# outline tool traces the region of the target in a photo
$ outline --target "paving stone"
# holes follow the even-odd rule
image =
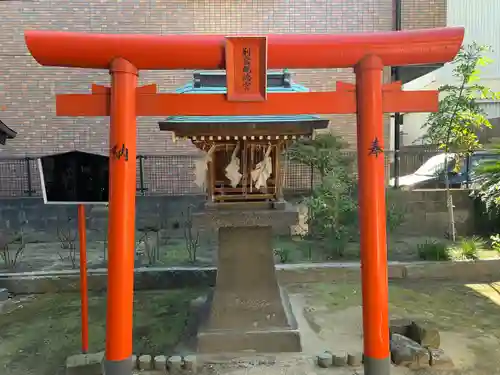
[[[389,323],[389,331],[391,336],[395,333],[405,336],[407,336],[409,328],[412,324],[413,323],[411,320],[407,319],[391,319]]]
[[[0,301],[0,313],[8,312],[10,307],[12,306],[12,305],[9,300],[5,300],[7,301]]]
[[[429,351],[416,342],[405,336],[397,334],[393,334],[391,340],[391,360],[396,365],[410,367],[414,369],[422,367],[428,367],[430,362],[430,356]]]
[[[333,360],[333,365],[339,367],[346,366],[347,364],[347,352],[343,351],[339,351],[332,354]]]
[[[104,352],[98,352],[100,353],[83,354],[79,354],[68,357],[66,363],[66,375],[103,375],[103,370],[102,365],[104,357]]]
[[[363,355],[362,353],[356,352],[354,353],[349,353],[347,356],[347,364],[350,366],[360,366],[362,365]]]
[[[7,289],[5,288],[0,288],[0,302],[2,302],[8,300],[9,296],[9,293]]]
[[[131,363],[132,369],[138,369],[138,360],[137,355],[133,354],[131,357]]]
[[[190,303],[191,308],[199,308],[203,306],[207,301],[207,296],[200,296],[195,299],[191,300]]]
[[[166,369],[167,357],[163,355],[159,355],[154,357],[154,368],[155,370],[159,370],[165,372],[166,372]]]
[[[178,356],[172,356],[167,359],[167,367],[169,374],[174,375],[181,374],[182,372],[183,361],[182,357]]]
[[[183,357],[183,368],[189,372],[194,373],[197,371],[197,359],[195,355],[188,355]]]
[[[427,354],[420,356],[411,364],[407,367],[413,370],[424,369],[430,367],[430,354],[427,350]]]
[[[317,365],[322,368],[327,368],[333,365],[333,358],[331,353],[327,352],[325,352],[320,354],[317,357]]]
[[[438,349],[440,346],[440,337],[439,332],[436,328],[430,327],[426,324],[414,322],[410,326],[406,335],[408,337],[422,346],[427,348],[431,348]]]
[[[139,369],[142,370],[149,370],[153,369],[153,366],[152,359],[151,355],[140,355],[138,361]]]
[[[454,368],[454,364],[451,358],[447,355],[445,353],[442,349],[429,349],[430,359],[430,365],[434,368],[441,370],[441,369],[445,370],[452,369]]]

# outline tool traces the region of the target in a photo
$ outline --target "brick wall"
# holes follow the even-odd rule
[[[15,156],[36,155],[74,149],[107,152],[108,122],[106,118],[55,118],[54,93],[86,93],[91,83],[108,84],[109,78],[107,71],[90,71],[74,69],[40,67],[27,52],[22,33],[27,29],[41,29],[104,33],[145,33],[156,34],[179,33],[214,33],[225,34],[248,33],[331,33],[385,31],[392,30],[393,0],[345,0],[341,1],[319,0],[257,0],[244,2],[224,0],[101,0],[79,1],[55,0],[32,0],[28,1],[0,1],[0,72],[0,118],[19,133],[16,138],[0,149],[0,156]],[[173,144],[167,134],[159,132],[157,122],[160,118],[139,118],[138,124],[139,130],[138,154],[191,153],[193,148],[182,142]],[[445,21],[444,0],[403,0],[404,28],[443,26]],[[295,72],[295,81],[317,91],[332,90],[337,80],[353,81],[352,70],[304,70]],[[192,71],[146,71],[141,73],[141,84],[157,83],[161,91],[168,91],[184,84],[191,79]],[[353,145],[355,140],[354,116],[335,116],[330,126]]]
[[[405,30],[429,28],[446,26],[446,14],[447,0],[429,0],[425,1],[419,0],[402,0],[402,29]]]

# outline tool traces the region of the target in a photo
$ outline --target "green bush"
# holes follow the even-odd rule
[[[432,261],[443,261],[451,259],[448,249],[448,247],[446,243],[433,240],[426,240],[425,242],[417,245],[417,248],[419,259],[423,260]]]
[[[302,201],[308,208],[307,224],[309,229],[306,239],[316,242],[314,247],[325,259],[333,259],[345,256],[345,249],[351,241],[355,241],[359,238],[358,203],[358,191],[355,160],[351,155],[345,152],[346,145],[341,138],[331,134],[318,134],[315,138],[298,141],[289,148],[288,153],[289,160],[311,167],[317,174],[320,182],[312,190],[311,194]],[[387,228],[391,232],[403,223],[406,213],[405,209],[392,201],[392,191],[388,191],[387,218]],[[311,254],[307,257],[311,259]]]
[[[407,211],[406,207],[398,202],[396,196],[396,192],[392,189],[387,189],[386,196],[387,214],[386,218],[387,222],[387,230],[389,233],[394,231],[405,222]]]
[[[330,259],[344,256],[345,248],[349,241],[358,236],[358,228],[356,184],[356,178],[353,172],[354,168],[354,159],[343,151],[347,145],[340,138],[330,134],[318,134],[314,140],[303,140],[295,143],[288,151],[290,160],[307,165],[317,171],[320,179],[319,184],[313,188],[310,196],[305,198],[303,202],[308,206],[307,222],[309,231],[306,239],[316,242],[324,257]]]
[[[487,246],[486,242],[481,238],[477,236],[473,236],[469,238],[461,238],[455,246],[451,249],[450,253],[451,257],[455,260],[475,260],[479,259],[479,252],[486,250]]]
[[[500,234],[496,234],[491,236],[490,235],[491,245],[492,249],[499,253],[500,253]]]
[[[279,247],[281,248],[277,248],[273,249],[273,254],[279,258],[279,262],[283,264],[288,263],[289,263],[291,256],[291,249],[286,247]]]

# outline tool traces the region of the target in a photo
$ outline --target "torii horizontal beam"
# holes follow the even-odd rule
[[[324,114],[351,114],[357,112],[355,85],[342,82],[337,82],[337,92],[282,93],[268,94],[267,100],[263,102],[228,102],[225,94],[156,94],[156,85],[148,85],[137,88],[136,105],[137,116],[208,116],[275,115]],[[60,94],[56,96],[56,116],[110,116],[110,88],[93,84],[91,94]],[[438,91],[402,91],[401,81],[383,85],[383,109],[384,113],[403,112],[432,112],[438,110]]]
[[[28,49],[37,62],[45,66],[51,66],[102,69],[109,69],[111,61],[118,56],[125,59],[140,70],[211,69],[225,69],[225,55],[226,35],[139,35],[117,34],[96,34],[50,31],[25,31],[25,38]],[[371,54],[378,56],[385,66],[397,66],[442,63],[452,60],[460,48],[464,35],[464,28],[439,28],[433,29],[398,32],[331,34],[290,34],[268,35],[268,69],[346,68],[354,66],[365,56]]]

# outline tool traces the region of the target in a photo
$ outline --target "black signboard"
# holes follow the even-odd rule
[[[45,204],[107,204],[109,191],[109,164],[108,157],[95,154],[77,151],[63,153],[46,156],[39,159],[38,163],[42,185],[43,196]]]

